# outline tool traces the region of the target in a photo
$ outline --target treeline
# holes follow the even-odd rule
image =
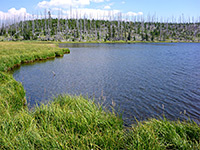
[[[40,19],[28,20],[14,23],[10,25],[2,24],[0,28],[0,40],[33,40],[56,41],[98,41],[102,42],[111,41],[175,41],[200,42],[200,22],[188,23],[172,23],[148,22],[142,21],[138,22],[136,21],[114,20],[109,21],[109,20],[80,19],[52,19],[49,13],[49,17],[46,19]]]

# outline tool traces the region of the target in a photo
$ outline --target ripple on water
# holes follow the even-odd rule
[[[19,81],[23,82],[27,97],[28,103],[32,106],[37,102],[50,98],[54,95],[66,93],[87,96],[92,98],[94,97],[101,102],[103,101],[107,106],[112,105],[113,100],[116,104],[116,109],[123,113],[123,117],[129,125],[136,117],[139,121],[154,116],[164,116],[173,120],[182,119],[186,119],[189,115],[190,119],[199,120],[200,110],[200,51],[200,44],[196,43],[186,43],[168,44],[163,44],[77,44],[61,45],[64,47],[69,47],[71,51],[70,54],[58,59],[47,61],[43,63],[36,63],[33,65],[23,65],[14,72],[14,78]],[[52,73],[52,70],[55,74],[55,77]],[[183,114],[186,109],[186,115]]]

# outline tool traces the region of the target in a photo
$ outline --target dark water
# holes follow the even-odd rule
[[[29,65],[24,65],[14,71],[14,79],[22,82],[26,92],[28,102],[30,107],[36,103],[50,98],[54,95],[65,93],[75,95],[81,95],[91,98],[95,97],[99,101],[103,102],[109,106],[114,102],[116,104],[115,108],[123,113],[123,119],[129,124],[135,117],[140,120],[164,115],[169,119],[174,120],[188,118],[188,116],[192,119],[198,122],[200,121],[200,44],[196,43],[179,43],[175,44],[170,43],[168,44],[65,44],[59,45],[62,47],[69,47],[71,51],[70,55],[66,55],[62,58],[58,58],[44,62],[36,63]],[[55,72],[55,77],[52,72]]]

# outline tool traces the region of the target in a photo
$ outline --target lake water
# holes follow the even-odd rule
[[[70,48],[71,52],[63,57],[43,62],[37,62],[30,65],[23,65],[14,71],[14,78],[22,83],[26,91],[27,100],[30,108],[38,102],[44,102],[54,96],[65,93],[72,95],[82,95],[90,98],[94,98],[108,107],[114,103],[117,111],[123,113],[123,118],[127,124],[131,124],[136,117],[139,120],[144,120],[150,117],[156,117],[165,115],[169,119],[174,120],[181,119],[185,119],[189,117],[197,122],[200,122],[200,44],[196,43],[163,43],[153,44],[61,44],[60,47],[66,47]]]

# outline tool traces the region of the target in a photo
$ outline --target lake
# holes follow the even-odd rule
[[[26,91],[27,102],[29,107],[33,107],[35,104],[40,102],[45,103],[54,96],[65,93],[72,95],[82,95],[85,97],[93,98],[107,107],[114,106],[117,112],[121,113],[126,125],[130,125],[135,119],[142,120],[152,117],[159,117],[165,115],[165,117],[171,120],[184,119],[190,118],[197,122],[200,122],[200,43],[153,43],[145,44],[139,43],[137,44],[60,44],[60,47],[69,47],[72,53],[64,55],[64,57],[42,62],[38,62],[28,65],[24,65],[14,70],[14,78],[22,83]]]

